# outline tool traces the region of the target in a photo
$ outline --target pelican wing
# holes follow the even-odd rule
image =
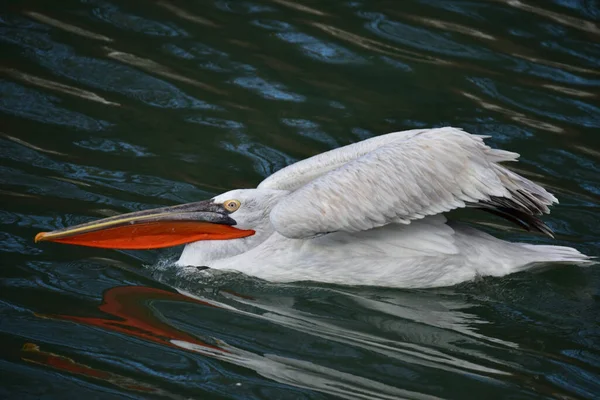
[[[501,215],[528,228],[551,234],[550,229],[534,216],[549,212],[548,206],[557,201],[555,197],[540,186],[510,171],[498,163],[505,161],[515,161],[519,154],[491,148],[484,143],[484,137],[469,134],[459,129],[447,127],[437,129],[415,130],[388,134],[327,152],[289,166],[274,174],[261,183],[258,187],[291,190],[291,194],[274,207],[270,216],[272,224],[279,233],[290,238],[304,238],[335,231],[357,232],[393,223],[407,224],[414,220],[468,206],[476,206]]]

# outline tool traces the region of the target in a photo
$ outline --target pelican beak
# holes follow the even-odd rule
[[[41,232],[36,235],[35,242],[48,241],[93,247],[120,249],[150,249],[170,247],[202,240],[222,240],[246,237],[255,234],[254,230],[244,230],[233,227],[236,223],[222,206],[211,201],[202,201],[188,204],[129,213],[50,232]]]

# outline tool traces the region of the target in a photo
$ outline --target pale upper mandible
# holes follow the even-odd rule
[[[509,207],[529,215],[537,215],[548,212],[548,206],[558,200],[540,186],[513,173],[498,163],[505,161],[515,161],[519,154],[491,148],[484,143],[484,137],[473,135],[456,128],[446,127],[434,129],[421,129],[392,133],[326,152],[286,167],[264,180],[257,188],[286,189],[293,192],[275,206],[270,215],[272,224],[279,233],[290,238],[305,238],[324,233],[339,231],[353,232],[371,229],[391,223],[409,223],[413,220],[467,206],[479,206],[498,209]]]

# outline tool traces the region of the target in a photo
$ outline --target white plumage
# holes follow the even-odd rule
[[[271,221],[278,232],[289,238],[306,238],[320,233],[338,231],[354,232],[366,230],[392,223],[409,223],[413,220],[482,202],[490,202],[492,196],[510,200],[516,209],[529,210],[536,214],[549,211],[547,206],[558,200],[543,188],[515,174],[498,164],[503,161],[516,161],[518,154],[491,148],[484,144],[482,137],[468,134],[456,128],[439,129],[415,130],[392,133],[330,151],[286,167],[263,181],[257,188],[281,189],[293,191],[288,197],[277,204],[271,213]]]
[[[539,246],[505,242],[470,227],[448,223],[443,213],[466,206],[481,208],[503,216],[524,227],[551,235],[550,229],[535,216],[549,212],[548,206],[558,202],[556,198],[540,186],[498,164],[517,160],[518,154],[488,147],[483,137],[469,134],[459,129],[447,127],[436,129],[421,129],[387,134],[327,152],[288,166],[265,179],[256,189],[236,190],[215,197],[212,202],[221,203],[233,198],[241,202],[241,207],[230,215],[240,228],[256,230],[255,236],[227,241],[200,241],[187,245],[178,263],[183,266],[200,265],[218,269],[232,269],[273,281],[311,280],[345,284],[381,285],[396,287],[429,287],[455,284],[482,275],[502,276],[536,264],[549,262],[589,264],[591,259],[572,248],[556,246]]]

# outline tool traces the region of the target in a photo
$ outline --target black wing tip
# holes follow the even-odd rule
[[[536,216],[512,208],[502,207],[489,207],[480,207],[485,211],[501,217],[519,226],[527,231],[541,233],[554,239],[554,233],[551,228]]]

